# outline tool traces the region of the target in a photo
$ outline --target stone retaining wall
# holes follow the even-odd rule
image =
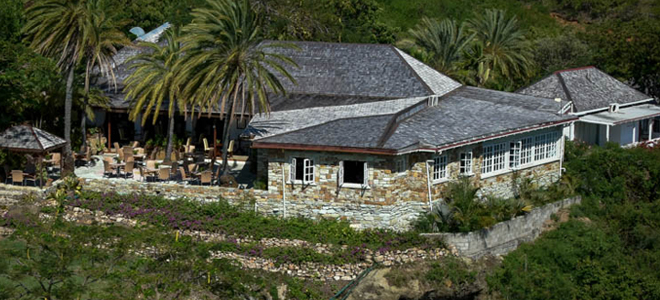
[[[519,244],[536,239],[541,233],[544,223],[552,217],[550,216],[563,208],[568,207],[572,205],[581,203],[581,197],[577,196],[536,208],[529,213],[514,218],[508,221],[495,224],[492,227],[466,233],[431,233],[422,235],[431,238],[440,238],[444,240],[446,244],[454,246],[458,251],[460,255],[477,258],[487,254],[496,255],[503,255],[517,248]]]
[[[409,228],[411,222],[416,219],[421,212],[428,210],[428,203],[415,201],[395,203],[388,205],[353,202],[332,202],[320,201],[315,199],[290,201],[287,195],[287,201],[283,201],[281,193],[274,193],[264,190],[229,188],[214,186],[200,186],[160,183],[148,183],[131,180],[115,179],[84,179],[84,189],[99,192],[116,192],[121,194],[142,193],[150,195],[158,195],[171,199],[184,197],[195,200],[207,202],[217,201],[221,197],[234,205],[241,205],[247,208],[253,209],[262,214],[271,216],[302,217],[311,219],[328,218],[345,220],[351,223],[353,227],[358,229],[369,228],[386,228],[396,230],[404,230]]]

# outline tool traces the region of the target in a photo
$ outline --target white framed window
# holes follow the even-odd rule
[[[505,169],[507,146],[506,148],[506,143],[497,143],[497,144],[484,145],[483,161],[482,162],[482,173],[485,174],[496,172]]]
[[[533,146],[534,146],[532,137],[529,137],[521,139],[521,145],[520,158],[519,156],[520,161],[519,165],[521,166],[526,165],[532,162],[532,160]]]
[[[346,186],[349,187],[354,187],[367,188],[369,175],[368,170],[368,163],[363,161],[339,161],[338,180],[338,187]]]
[[[432,177],[434,181],[435,181],[447,178],[447,156],[445,155],[440,155],[442,156],[438,156],[434,157],[433,162],[433,175]]]
[[[509,160],[510,168],[514,169],[519,167],[520,163],[521,152],[522,146],[522,142],[520,141],[514,141],[510,142],[510,153]]]
[[[557,157],[557,132],[550,132],[542,134],[535,136],[534,153],[534,160],[539,161],[544,160],[549,158],[553,158]]]
[[[314,182],[314,160],[306,158],[297,157],[291,159],[290,164],[289,181],[292,183],[298,183],[309,184]]]
[[[399,156],[395,161],[395,168],[394,172],[399,174],[403,174],[406,172],[407,168],[407,157],[405,156]]]
[[[473,174],[472,168],[472,164],[473,154],[471,150],[470,151],[462,152],[459,155],[459,174],[462,175],[468,176]]]

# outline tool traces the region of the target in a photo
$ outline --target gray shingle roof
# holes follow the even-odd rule
[[[289,68],[289,72],[297,81],[296,86],[287,80],[282,80],[287,91],[291,93],[304,94],[345,95],[396,98],[413,97],[437,94],[442,94],[461,85],[448,77],[424,67],[422,63],[407,55],[403,56],[401,51],[390,45],[374,44],[355,44],[312,42],[286,42],[299,46],[300,50],[285,48],[274,48],[268,51],[288,56],[298,64],[300,68]],[[434,86],[429,85],[427,81]]]
[[[454,143],[491,136],[506,132],[538,125],[560,121],[574,119],[575,117],[563,115],[559,115],[554,107],[542,105],[542,103],[548,102],[558,104],[553,101],[515,94],[472,87],[464,87],[441,98],[437,106],[427,108],[412,117],[401,122],[391,136],[384,145],[385,148],[396,149],[402,149],[414,144],[420,143],[439,147]]]
[[[15,151],[32,152],[44,152],[64,146],[67,142],[65,140],[47,132],[29,125],[17,125],[9,128],[0,134],[0,148],[7,148]]]
[[[291,114],[288,126],[279,127],[276,135],[267,135],[255,141],[258,143],[266,143],[364,148],[377,148],[400,151],[424,145],[439,147],[461,142],[490,137],[500,134],[541,125],[546,125],[576,119],[572,116],[557,114],[560,103],[530,96],[471,87],[462,87],[440,98],[438,105],[427,107],[424,101],[417,99],[394,114],[375,115],[359,117],[360,112],[354,112],[352,117],[318,119],[314,122],[302,121]],[[323,116],[318,112],[312,112],[306,109],[297,111],[297,115]],[[415,104],[423,109],[407,113],[407,109]]]
[[[561,98],[565,100],[573,101],[576,112],[582,112],[597,109],[606,108],[613,103],[625,104],[645,100],[650,100],[651,97],[642,93],[610,76],[594,67],[581,68],[561,71],[556,72],[533,84],[518,91],[518,93],[547,98]]]
[[[255,140],[261,139],[275,135],[294,131],[319,125],[325,123],[340,119],[355,118],[370,116],[389,115],[393,114],[424,100],[424,97],[411,98],[359,104],[324,107],[316,107],[303,109],[276,111],[269,114],[256,115],[249,124],[244,135],[255,135]]]

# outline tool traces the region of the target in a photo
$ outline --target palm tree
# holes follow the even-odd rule
[[[463,24],[458,25],[456,21],[447,19],[440,22],[424,17],[415,29],[410,30],[409,32],[413,39],[414,44],[422,50],[426,58],[426,62],[439,71],[450,75],[456,71],[462,58],[462,54],[473,40],[476,34],[471,34],[467,33]]]
[[[102,7],[97,3],[101,0],[44,0],[35,2],[25,10],[27,22],[23,28],[23,32],[29,44],[37,53],[55,60],[59,69],[66,78],[65,103],[64,124],[65,122],[64,136],[67,143],[64,149],[65,154],[64,175],[73,171],[73,159],[71,155],[71,115],[75,69],[89,53],[87,49],[90,45],[90,32],[93,32],[94,23],[90,21],[94,15],[101,14]]]
[[[268,51],[269,48],[282,47],[296,48],[292,45],[270,42],[263,42],[257,14],[251,7],[248,0],[208,0],[208,8],[196,9],[192,13],[193,21],[183,29],[185,34],[182,38],[186,55],[177,67],[181,72],[178,81],[184,82],[183,95],[193,108],[198,107],[205,111],[218,108],[224,121],[223,140],[223,156],[222,175],[227,174],[227,148],[229,140],[229,125],[237,112],[243,115],[255,112],[264,113],[269,112],[268,93],[284,94],[286,91],[274,71],[295,82],[283,65],[297,66],[290,58]]]
[[[179,41],[180,32],[178,28],[174,27],[167,30],[164,34],[166,44],[162,46],[155,43],[139,43],[148,50],[131,58],[127,61],[133,71],[130,76],[126,79],[125,96],[131,103],[131,110],[128,117],[134,122],[142,114],[142,126],[146,123],[147,118],[153,111],[153,123],[156,123],[161,108],[167,100],[169,122],[168,127],[168,138],[165,161],[169,162],[171,158],[174,130],[174,117],[177,109],[185,112],[185,102],[180,100],[180,83],[176,82],[176,71],[175,66],[181,57],[181,49]]]
[[[122,46],[129,45],[130,41],[120,29],[127,22],[123,21],[116,21],[113,14],[108,14],[100,1],[88,1],[87,5],[89,13],[87,16],[87,21],[90,25],[86,34],[87,38],[84,51],[84,57],[86,61],[84,91],[84,101],[81,116],[82,148],[82,152],[86,146],[86,121],[89,115],[88,106],[90,96],[90,81],[95,72],[109,79],[116,89],[116,80],[113,68],[114,57],[117,53],[117,47]]]
[[[534,65],[531,47],[527,41],[522,30],[518,27],[518,21],[516,17],[507,18],[504,10],[486,10],[485,14],[479,16],[468,21],[469,28],[476,34],[476,39],[480,45],[474,49],[483,53],[472,53],[472,56],[481,57],[478,60],[481,65],[479,73],[483,75],[490,74],[486,79],[491,78],[495,75],[500,75],[508,78],[529,76],[533,70]]]

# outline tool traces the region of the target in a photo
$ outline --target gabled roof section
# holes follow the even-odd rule
[[[611,104],[615,103],[622,104],[628,104],[652,99],[653,98],[640,92],[594,67],[590,66],[581,68],[571,69],[556,72],[527,87],[518,91],[518,93],[539,97],[550,98],[560,98],[564,100],[572,101],[576,112],[582,112],[606,108]]]
[[[443,95],[461,86],[460,83],[441,73],[418,60],[414,58],[398,48],[394,48],[399,54],[413,70],[418,77],[437,95]]]
[[[285,48],[273,48],[268,50],[289,57],[298,64],[300,68],[289,68],[289,73],[298,81],[295,85],[287,80],[282,80],[287,92],[297,94],[348,95],[352,96],[383,97],[393,99],[434,95],[441,95],[461,85],[457,82],[437,72],[392,46],[379,44],[358,44],[311,42],[294,42],[284,41],[298,46],[300,50]]]

